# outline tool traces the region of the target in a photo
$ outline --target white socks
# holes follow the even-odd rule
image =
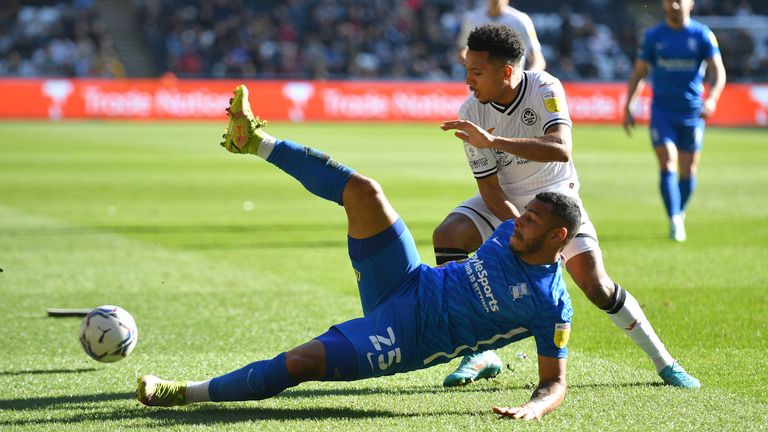
[[[206,402],[211,401],[208,390],[210,380],[200,382],[188,381],[187,384],[187,388],[185,396],[187,403]]]
[[[268,158],[275,146],[277,139],[263,131],[259,132],[264,136],[257,150],[257,155],[262,158],[266,160]]]
[[[625,297],[623,306],[615,313],[608,313],[608,315],[615,325],[623,330],[635,344],[639,346],[654,363],[658,373],[666,366],[673,364],[674,360],[668,352],[648,321],[636,299],[628,292],[617,285],[615,289],[624,291]]]

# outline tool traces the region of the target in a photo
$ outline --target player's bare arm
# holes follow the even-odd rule
[[[526,55],[527,62],[526,70],[535,71],[541,71],[545,70],[546,66],[546,61],[541,51],[539,50],[537,51],[533,51]]]
[[[716,110],[718,101],[726,83],[726,73],[721,55],[718,54],[707,60],[707,69],[712,83],[708,95],[704,100],[701,112],[701,117],[708,118],[712,116]]]
[[[627,96],[624,109],[623,127],[627,135],[631,135],[631,131],[635,126],[634,118],[631,112],[631,107],[635,99],[642,91],[645,84],[644,80],[650,70],[650,66],[649,63],[641,59],[636,60],[634,68],[628,82]]]
[[[545,415],[555,410],[563,401],[566,391],[567,386],[566,381],[566,359],[561,359],[550,357],[538,356],[539,372],[539,385],[534,391],[529,401],[517,407],[502,407],[494,406],[493,411],[497,414],[515,419],[534,420],[539,420]]]
[[[498,149],[525,159],[538,162],[566,162],[570,160],[572,148],[571,128],[563,124],[556,124],[548,128],[543,136],[511,138],[496,136],[467,120],[445,121],[440,128],[444,130],[457,130],[453,135],[478,148],[491,148]]]
[[[509,198],[503,190],[499,182],[497,174],[494,174],[477,180],[479,192],[483,200],[487,206],[493,213],[496,217],[503,221],[517,218],[520,214],[519,210],[512,203]]]

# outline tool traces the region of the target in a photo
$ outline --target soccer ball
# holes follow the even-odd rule
[[[91,311],[83,318],[80,328],[80,342],[85,352],[92,358],[101,362],[115,362],[121,360],[129,355],[135,347],[138,339],[138,329],[132,316],[125,310],[117,306],[105,305],[96,308]]]

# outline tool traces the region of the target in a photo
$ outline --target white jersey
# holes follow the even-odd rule
[[[495,128],[492,134],[509,138],[542,136],[549,127],[560,124],[572,127],[566,102],[564,89],[559,80],[546,72],[524,71],[518,95],[509,106],[503,106],[493,102],[482,104],[471,94],[458,110],[460,119],[469,120],[486,130]],[[479,149],[465,142],[465,152],[471,169],[475,177],[479,179],[496,174],[503,190],[513,201],[517,197],[529,197],[543,191],[558,191],[578,198],[578,176],[572,159],[567,162],[535,162],[495,149]]]
[[[467,47],[467,40],[470,32],[479,25],[488,24],[502,24],[511,28],[520,34],[528,53],[539,51],[542,49],[537,37],[532,21],[528,15],[520,11],[509,6],[505,7],[499,15],[495,16],[489,16],[487,7],[484,7],[468,11],[465,15],[462,25],[461,31],[457,40],[457,46],[461,49]]]

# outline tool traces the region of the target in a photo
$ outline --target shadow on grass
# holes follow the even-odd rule
[[[292,399],[348,396],[395,395],[438,395],[442,393],[458,391],[469,393],[490,393],[517,388],[525,388],[525,386],[513,387],[507,386],[479,387],[466,387],[454,389],[446,389],[435,386],[426,386],[422,387],[404,388],[396,387],[352,388],[348,389],[342,388],[312,389],[289,389],[274,398],[288,401]],[[0,399],[0,411],[7,410],[52,409],[60,405],[90,404],[96,402],[104,402],[120,400],[135,400],[136,394],[132,392],[116,392],[87,395],[59,396],[8,399]],[[221,407],[231,406],[233,405],[221,405]]]
[[[164,423],[183,424],[235,423],[259,420],[305,420],[348,419],[416,417],[422,414],[399,412],[386,410],[346,407],[316,407],[312,408],[306,407],[298,408],[288,404],[283,408],[258,407],[202,405],[182,412],[175,410],[151,410],[145,416],[157,420],[164,420]]]
[[[133,424],[139,427],[150,427],[165,428],[173,426],[249,423],[260,420],[331,420],[354,419],[400,418],[444,416],[448,415],[477,414],[471,411],[461,412],[452,410],[429,413],[398,412],[389,410],[345,407],[297,407],[291,403],[286,403],[285,408],[261,407],[251,405],[245,406],[236,403],[219,405],[203,404],[190,407],[172,408],[154,408],[138,406],[138,401],[136,407],[113,409],[102,412],[94,412],[91,408],[86,412],[77,412],[77,408],[69,408],[75,414],[52,416],[50,412],[39,412],[39,418],[28,418],[0,420],[0,430],[5,427],[44,426],[78,424],[84,425],[112,421]],[[122,399],[133,394],[109,394],[80,397],[49,399],[63,399],[70,402],[87,402],[101,400]],[[41,405],[27,407],[38,409]],[[137,420],[141,425],[136,425]]]
[[[0,399],[0,411],[9,410],[49,409],[54,408],[59,405],[72,405],[99,402],[104,402],[128,399],[134,399],[136,396],[135,392],[128,393],[125,392],[121,393],[108,393],[89,395],[57,396],[30,398],[8,399]]]
[[[635,387],[661,387],[666,385],[662,382],[654,381],[653,382],[645,381],[643,382],[617,383],[596,383],[574,384],[569,384],[568,387],[569,389],[592,388],[621,388],[628,387],[626,388]]]
[[[18,411],[25,417],[35,416],[38,411],[40,418],[28,418],[0,420],[0,430],[3,426],[18,427],[23,426],[65,424],[84,422],[115,421],[145,419],[157,421],[157,428],[175,425],[187,425],[250,422],[256,420],[306,420],[416,417],[425,416],[430,417],[463,414],[478,414],[473,411],[461,412],[452,407],[428,413],[414,413],[367,408],[365,396],[380,395],[440,395],[448,392],[481,393],[492,393],[513,388],[509,386],[482,386],[447,389],[437,386],[424,386],[407,388],[396,387],[305,389],[290,389],[277,396],[285,408],[259,407],[257,402],[234,403],[218,404],[203,404],[179,408],[150,408],[139,405],[133,392],[107,393],[88,395],[41,397],[0,400],[0,412]],[[360,401],[353,401],[351,405],[358,404],[362,407],[296,407],[298,401],[331,396],[360,396]],[[103,403],[107,411],[94,412],[94,403]],[[118,410],[113,410],[112,401],[122,401],[124,405]],[[133,407],[125,407],[124,402],[135,403]],[[50,415],[54,411],[63,415]]]
[[[27,398],[0,400],[0,411],[16,410],[35,415],[39,409],[39,418],[28,418],[0,420],[0,430],[5,426],[14,427],[114,421],[122,421],[133,423],[147,419],[151,424],[141,424],[141,427],[159,427],[246,423],[261,420],[325,420],[435,417],[462,415],[477,415],[476,410],[458,410],[454,407],[438,407],[433,411],[426,413],[364,408],[367,404],[364,398],[350,403],[361,407],[348,406],[340,407],[297,407],[297,400],[330,396],[361,396],[381,394],[404,395],[437,395],[449,392],[476,393],[490,393],[518,389],[528,389],[527,385],[512,386],[502,385],[490,387],[465,387],[453,389],[431,386],[411,388],[307,389],[295,389],[286,391],[275,398],[284,400],[284,408],[259,407],[257,402],[214,404],[205,404],[176,408],[153,408],[140,406],[135,400],[135,393],[108,393],[89,395]],[[663,385],[656,382],[634,382],[630,383],[601,383],[575,384],[572,388],[629,387],[653,387]],[[93,402],[123,401],[133,403],[130,407],[105,404],[106,411],[94,412]],[[50,410],[61,407],[62,416],[52,415]],[[79,407],[78,404],[90,404],[86,407]]]
[[[278,398],[312,398],[330,396],[360,396],[389,394],[394,396],[413,395],[439,395],[448,392],[481,393],[493,393],[501,391],[530,388],[524,385],[515,386],[503,385],[496,386],[478,386],[454,388],[446,388],[439,386],[430,386],[410,388],[391,387],[387,388],[354,388],[350,389],[340,388],[316,389],[288,389],[276,397]]]
[[[305,420],[361,419],[418,417],[424,414],[342,407],[336,408],[323,407],[319,408],[298,408],[291,406],[280,408],[206,406],[197,409],[181,408],[149,408],[123,409],[106,412],[90,412],[53,418],[49,415],[35,419],[0,420],[0,429],[5,426],[16,427],[30,426],[84,424],[98,424],[103,427],[103,422],[113,421],[133,424],[146,418],[150,423],[141,422],[140,428],[150,427],[165,428],[176,426],[197,426],[219,424],[251,423],[260,420],[284,420],[288,421]]]
[[[48,369],[30,370],[8,371],[0,371],[0,376],[11,376],[30,375],[53,374],[61,374],[76,373],[89,372],[99,370],[96,368],[80,368],[76,369]]]

